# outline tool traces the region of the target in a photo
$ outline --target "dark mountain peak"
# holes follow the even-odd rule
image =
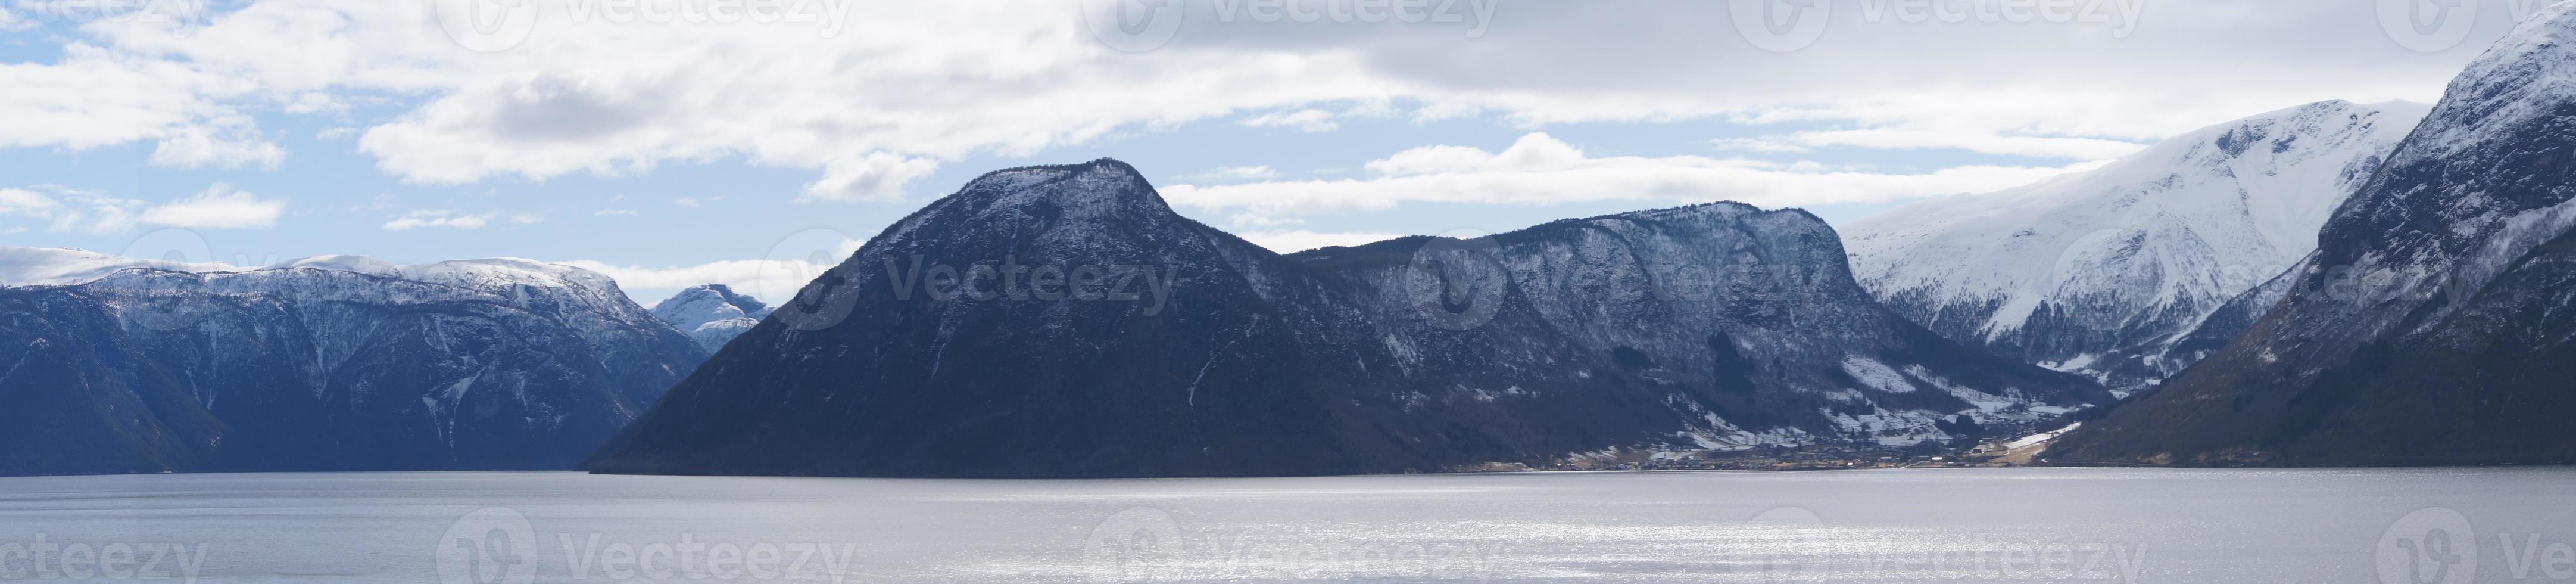
[[[1149,199],[1159,205],[1162,201],[1148,180],[1131,165],[1114,159],[1102,158],[1087,163],[1066,165],[1046,165],[1022,167],[990,172],[971,181],[952,198],[971,195],[996,196],[1037,192],[1053,195],[1111,200],[1135,198]]]
[[[1079,223],[1120,224],[1130,222],[1159,222],[1179,218],[1141,174],[1124,162],[1105,158],[1082,164],[1020,167],[984,174],[950,196],[928,206],[906,223],[921,221],[998,220],[1024,227],[1031,225],[1049,226]]]

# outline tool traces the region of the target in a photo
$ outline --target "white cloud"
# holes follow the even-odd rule
[[[545,220],[542,216],[529,213],[522,213],[511,216],[509,220],[512,224],[527,225],[532,225],[541,223]]]
[[[391,231],[402,231],[419,228],[447,228],[468,230],[479,229],[487,225],[497,214],[462,214],[446,210],[419,210],[407,213],[382,225],[383,229]]]
[[[1221,167],[1197,174],[1179,177],[1180,180],[1211,182],[1221,182],[1270,179],[1278,177],[1279,173],[1269,165],[1254,166]]]
[[[833,266],[815,260],[847,258],[865,242],[841,237],[837,245],[825,245],[828,249],[815,249],[809,258],[787,259],[729,260],[682,266],[649,266],[611,263],[593,260],[555,262],[609,275],[640,302],[650,304],[653,291],[666,292],[704,284],[725,284],[742,293],[751,295],[773,305],[782,303]]]
[[[187,228],[272,228],[284,213],[286,205],[284,201],[258,198],[250,193],[234,190],[229,185],[219,183],[196,195],[146,209],[139,215],[142,223],[155,226]]]
[[[1367,165],[1381,175],[1364,179],[1267,182],[1216,186],[1174,185],[1161,190],[1177,206],[1240,212],[1237,223],[1253,223],[1291,216],[1390,209],[1406,202],[1427,202],[1535,205],[1614,200],[1668,203],[1689,203],[1728,200],[1769,207],[1881,202],[1913,197],[1997,190],[2100,164],[2089,162],[2066,167],[1959,166],[1918,173],[1886,173],[1830,168],[1810,163],[1788,164],[1691,156],[1662,157],[1589,157],[1578,147],[1536,132],[1498,153],[1462,146],[1433,146],[1410,149]]]
[[[906,157],[878,152],[872,152],[854,159],[837,160],[824,164],[824,177],[807,187],[799,201],[827,200],[838,201],[888,201],[900,198],[903,187],[911,181],[936,170],[938,163],[932,160]]]
[[[22,216],[46,222],[50,231],[82,231],[95,234],[108,234],[125,232],[135,227],[135,216],[145,205],[142,201],[112,197],[102,193],[47,185],[22,189],[0,189],[0,215]]]
[[[9,215],[30,215],[50,212],[60,208],[60,204],[44,194],[29,190],[13,188],[0,188],[0,214]]]
[[[119,234],[140,226],[214,229],[272,228],[287,209],[285,201],[259,198],[252,194],[235,190],[219,182],[198,194],[157,205],[140,200],[110,196],[100,192],[48,185],[25,188],[0,188],[0,216],[25,217],[45,222],[50,231],[81,231],[96,234]]]
[[[4,7],[0,7],[0,32],[21,32],[41,26],[41,22],[13,12]]]
[[[1278,253],[1286,254],[1332,246],[1353,246],[1401,237],[1402,234],[1354,232],[1318,232],[1303,230],[1283,231],[1252,231],[1235,234],[1240,237]]]
[[[1719,140],[1715,143],[1722,149],[1762,152],[1808,152],[1816,148],[1843,146],[1879,149],[1956,149],[1982,153],[2076,160],[2105,160],[2133,153],[2147,146],[2141,143],[2106,139],[1998,135],[1898,128],[1869,128],[1846,130],[1812,131],[1750,139]]]
[[[1491,113],[1510,123],[1651,122],[1711,118],[1757,123],[1808,122],[1876,133],[1812,138],[1861,147],[1964,148],[2084,157],[2115,145],[2064,140],[2146,141],[2244,115],[2327,98],[2431,100],[2452,73],[2509,23],[2483,18],[2477,37],[2458,50],[2420,55],[2391,43],[2373,13],[2344,0],[2154,3],[2150,26],[1872,21],[1861,0],[1827,0],[1835,13],[1819,43],[1789,54],[1765,53],[1734,32],[1726,3],[1514,3],[1483,36],[1433,24],[1216,22],[1211,3],[1191,0],[1186,32],[1162,50],[1128,54],[1100,44],[1062,0],[877,2],[849,21],[808,24],[570,22],[571,0],[535,0],[537,33],[510,50],[482,54],[457,47],[421,3],[368,0],[257,0],[219,14],[186,36],[152,23],[96,21],[79,29],[100,44],[68,43],[55,64],[0,64],[0,146],[85,148],[145,141],[157,142],[155,162],[176,165],[270,165],[285,154],[254,131],[222,121],[254,112],[331,116],[354,95],[421,96],[360,135],[357,148],[385,171],[415,182],[459,184],[507,174],[539,179],[573,173],[636,174],[666,163],[728,159],[815,171],[804,200],[891,200],[939,165],[977,154],[1024,155],[1131,131],[1246,116],[1240,123],[1321,131],[1337,127],[1335,108],[1433,121]]]
[[[266,169],[276,169],[283,161],[287,154],[283,148],[265,141],[257,133],[255,125],[247,116],[228,116],[201,124],[173,128],[160,139],[148,161],[155,165],[194,168],[212,166],[236,168],[246,165],[256,165]]]
[[[616,208],[610,209],[600,209],[593,212],[593,217],[624,216],[634,216],[639,214],[638,210],[634,209]]]
[[[1332,120],[1337,116],[1333,112],[1317,109],[1304,109],[1288,112],[1276,112],[1259,115],[1240,121],[1240,125],[1251,127],[1283,127],[1296,129],[1305,132],[1327,132],[1338,129],[1338,124]]]
[[[678,206],[692,208],[698,207],[702,204],[698,199],[690,197],[684,197],[673,200],[673,204]]]
[[[141,141],[158,142],[149,160],[152,164],[183,167],[260,165],[273,167],[284,155],[283,149],[260,138],[254,123],[227,102],[253,94],[256,83],[201,70],[194,65],[75,42],[63,46],[63,56],[57,63],[0,63],[0,85],[10,89],[0,93],[0,147],[56,146],[75,151]]]

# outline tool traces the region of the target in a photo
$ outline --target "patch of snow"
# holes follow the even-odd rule
[[[1842,364],[1843,370],[1864,385],[1882,392],[1899,394],[1915,392],[1917,388],[1895,369],[1879,361],[1856,355],[1846,356]]]

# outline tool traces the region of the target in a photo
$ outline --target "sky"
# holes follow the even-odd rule
[[[358,254],[406,264],[481,257],[524,257],[602,270],[647,306],[685,286],[721,282],[774,303],[898,219],[992,169],[1116,158],[1140,168],[1179,212],[1283,252],[1405,235],[1499,233],[1557,219],[1718,200],[1807,209],[1838,224],[1926,197],[1971,196],[2080,170],[2196,128],[2325,99],[2437,101],[2450,77],[2540,0],[0,0],[0,246],[76,247],[110,254],[251,266],[316,255]]]

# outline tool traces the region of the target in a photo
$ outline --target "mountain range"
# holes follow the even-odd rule
[[[2576,372],[2576,227],[2576,66],[2576,6],[2560,3],[2534,14],[2451,82],[2444,99],[2320,231],[2317,251],[2279,284],[2281,299],[2228,344],[2145,399],[2119,408],[2049,448],[2049,458],[2068,461],[2204,465],[2383,465],[2576,462],[2576,395],[2568,382]]]
[[[584,466],[594,472],[750,475],[1010,477],[1220,476],[1424,472],[1494,462],[1540,463],[1626,449],[1722,449],[1827,441],[1946,442],[1985,426],[2029,425],[2112,398],[2095,383],[1950,343],[1876,304],[1851,278],[1837,234],[1811,214],[1720,203],[1571,220],[1479,239],[1417,237],[1282,256],[1176,214],[1131,166],[1104,161],[993,172],[895,224],[709,360]]]
[[[261,268],[135,260],[75,250],[0,248],[0,345],[0,458],[0,476],[191,471],[522,470],[569,468],[696,366],[707,354],[696,343],[636,305],[605,276],[564,266],[504,258],[403,266],[353,256],[309,258]]]
[[[646,311],[600,273],[516,258],[399,265],[357,256],[321,256],[257,267],[127,258],[78,250],[0,247],[0,476],[225,471],[560,470],[645,474],[1023,478],[1307,475],[1434,472],[1822,444],[1939,445],[2031,432],[2050,463],[2221,466],[2576,463],[2576,234],[2576,3],[2543,9],[2464,70],[2439,104],[2317,102],[2186,133],[2100,167],[2001,192],[1926,200],[1836,230],[1806,211],[1713,203],[1558,221],[1497,235],[1410,237],[1281,255],[1175,213],[1140,172],[1117,160],[993,171],[902,219],[775,308],[720,284],[689,288]]]

